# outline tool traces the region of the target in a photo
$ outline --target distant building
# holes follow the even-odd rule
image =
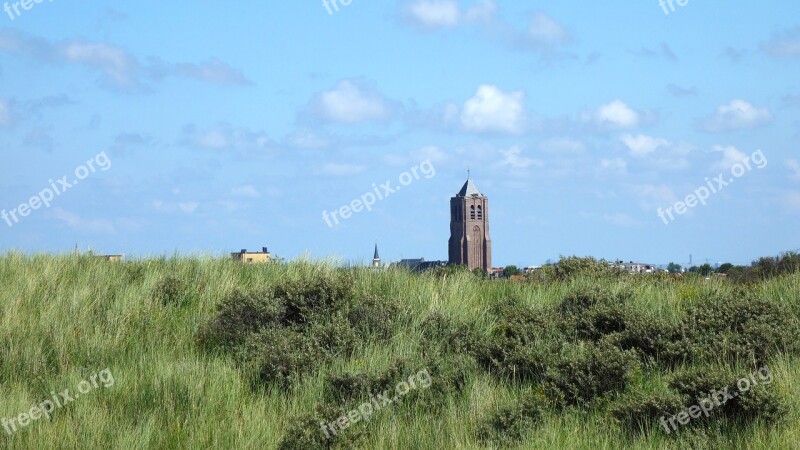
[[[627,263],[620,261],[615,262],[615,266],[627,272],[632,274],[639,273],[654,273],[658,272],[658,268],[656,265],[652,264],[634,262],[632,261]]]
[[[439,267],[447,267],[447,261],[425,261],[423,257],[418,259],[405,259],[391,264],[389,268],[395,268],[406,269],[415,272],[423,272]]]
[[[263,247],[261,252],[249,252],[245,249],[243,249],[239,252],[231,254],[233,259],[241,261],[247,263],[269,263],[271,260],[271,256],[268,251],[267,247]]]
[[[375,245],[373,258],[372,265],[373,268],[380,268],[381,266],[381,260],[378,249],[377,244],[377,242]]]
[[[450,200],[450,212],[451,216],[450,227],[451,234],[448,244],[449,263],[464,265],[471,270],[479,268],[488,273],[492,272],[491,259],[491,240],[489,230],[489,221],[488,198],[480,193],[469,175],[467,180],[460,191]]]
[[[122,255],[94,255],[95,258],[104,260],[110,262],[120,262],[124,259]]]

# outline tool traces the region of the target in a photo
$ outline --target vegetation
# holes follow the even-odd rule
[[[440,268],[422,275],[403,271],[337,268],[328,263],[303,261],[250,266],[229,260],[181,258],[115,263],[79,256],[26,256],[14,253],[0,257],[0,419],[16,417],[55,392],[74,388],[91,374],[107,368],[115,375],[115,386],[97,389],[9,436],[0,427],[0,445],[9,448],[418,448],[711,448],[790,448],[800,441],[800,267],[794,254],[760,260],[743,280],[665,274],[630,276],[599,260],[571,257],[519,280],[492,280],[463,268]],[[712,389],[735,389],[738,380],[768,366],[772,380],[668,435],[659,421],[694,405]],[[410,388],[396,400],[339,433],[323,432],[319,423],[331,424],[383,392],[391,392],[421,370],[427,370],[432,384]]]

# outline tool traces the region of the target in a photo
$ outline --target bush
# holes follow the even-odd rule
[[[625,330],[628,318],[631,314],[626,304],[632,295],[628,292],[618,293],[613,293],[604,289],[596,288],[581,289],[569,293],[556,308],[561,320],[561,325],[565,334],[573,334],[576,338],[596,341],[606,335],[620,332]]]
[[[560,280],[568,280],[577,277],[583,276],[596,278],[609,277],[617,277],[626,273],[623,270],[603,260],[597,260],[592,257],[581,258],[576,256],[566,257],[562,256],[559,261],[555,266],[555,277]]]
[[[510,446],[524,439],[525,436],[541,419],[546,401],[542,396],[527,392],[520,401],[503,407],[489,414],[478,427],[477,436],[479,441],[496,443],[502,446]]]
[[[244,343],[245,339],[251,334],[266,328],[280,326],[286,313],[285,305],[268,291],[257,292],[249,294],[236,290],[219,305],[217,315],[207,324],[201,328],[198,339],[202,344],[210,348],[220,347],[230,350]]]
[[[399,305],[394,301],[390,301],[382,297],[370,295],[356,301],[354,301],[347,312],[347,319],[359,335],[367,335],[380,340],[387,340],[392,336],[403,319]]]
[[[552,362],[552,356],[558,353],[564,339],[559,327],[558,317],[547,311],[530,308],[512,300],[507,300],[497,305],[494,312],[500,317],[489,337],[479,344],[476,352],[478,361],[486,368],[500,377],[517,381],[537,381],[541,379],[546,369]]]
[[[327,426],[328,424],[347,414],[346,410],[325,404],[317,405],[314,413],[294,420],[287,428],[278,445],[278,450],[314,450],[347,449],[355,448],[363,439],[366,435],[365,429],[349,427],[345,430],[336,429],[336,433]],[[323,429],[323,424],[327,425]]]
[[[670,366],[685,360],[689,357],[687,352],[683,334],[679,325],[671,323],[667,320],[653,315],[628,313],[625,319],[624,330],[605,336],[605,341],[623,350],[631,350],[636,352],[642,362],[647,364],[652,363],[664,366]]]
[[[288,281],[275,286],[273,295],[285,305],[286,309],[284,321],[287,325],[303,325],[314,321],[317,317],[329,315],[346,307],[353,294],[353,280],[351,275],[337,273],[332,275],[317,275],[306,278],[300,281]]]
[[[259,380],[267,384],[276,383],[285,386],[305,374],[311,373],[327,361],[328,355],[320,344],[310,336],[290,329],[280,328],[276,329],[266,329],[251,335],[246,342],[243,356],[246,363],[256,370]]]
[[[154,298],[165,306],[182,306],[187,303],[186,289],[187,290],[185,283],[179,278],[173,275],[169,275],[161,279],[155,287],[153,293]]]
[[[761,375],[752,377],[761,384],[750,386],[748,390],[742,392],[737,385],[738,381],[748,376],[738,376],[728,370],[716,368],[695,368],[674,375],[670,383],[672,387],[685,396],[685,402],[686,406],[698,404],[702,399],[711,399],[714,403],[713,416],[725,418],[735,424],[746,424],[758,419],[762,419],[766,421],[777,421],[788,412],[788,408],[782,398],[775,393],[771,384],[771,372],[768,384],[764,384]]]
[[[669,393],[653,393],[635,392],[624,396],[616,401],[610,409],[610,415],[630,433],[638,434],[652,427],[656,427],[662,417],[671,417],[684,408],[683,400],[680,396]]]
[[[797,351],[797,341],[792,338],[798,334],[797,319],[789,308],[778,303],[738,294],[728,298],[713,296],[704,299],[692,306],[687,312],[682,324],[688,347],[687,352],[698,360],[715,361],[721,358],[730,361],[754,362],[761,365],[770,357],[781,352],[793,353]]]
[[[442,352],[473,355],[477,354],[480,338],[478,334],[470,325],[463,323],[457,323],[448,317],[438,312],[433,312],[423,320],[420,326],[422,338],[422,352],[426,354],[434,352]]]
[[[595,399],[610,393],[624,390],[628,383],[630,371],[636,366],[636,356],[631,352],[623,351],[609,344],[601,343],[596,345],[586,343],[573,347],[567,355],[561,356],[554,366],[547,370],[545,386],[553,399],[560,404],[586,406]]]

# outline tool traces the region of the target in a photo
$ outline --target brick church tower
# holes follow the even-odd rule
[[[489,231],[489,221],[488,198],[480,193],[469,175],[467,181],[455,197],[451,197],[450,204],[451,220],[450,225],[451,235],[449,241],[449,263],[466,265],[470,270],[480,268],[488,273],[491,268],[491,241]]]

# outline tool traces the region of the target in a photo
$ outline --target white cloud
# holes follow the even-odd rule
[[[376,90],[369,88],[354,80],[342,80],[332,89],[318,94],[311,102],[308,109],[311,114],[325,121],[338,123],[353,124],[367,121],[386,120],[392,116],[392,108],[388,101]]]
[[[601,159],[599,169],[599,173],[604,174],[622,175],[627,173],[627,163],[624,159],[620,158],[614,158],[612,159]]]
[[[68,62],[78,63],[98,68],[118,86],[132,86],[138,83],[136,79],[136,73],[139,67],[136,59],[124,50],[104,43],[86,42],[71,42],[62,48],[63,55]]]
[[[100,71],[103,75],[102,81],[113,87],[134,90],[146,89],[142,81],[144,77],[151,79],[162,79],[167,76],[175,76],[222,84],[250,84],[241,72],[237,71],[218,59],[213,59],[209,62],[197,64],[191,63],[167,63],[153,57],[147,58],[144,63],[125,49],[108,43],[82,40],[74,40],[63,42],[50,42],[45,39],[33,37],[14,30],[2,30],[0,34],[0,52],[14,52],[23,54],[36,60],[51,64],[74,64]]]
[[[792,212],[796,212],[800,213],[800,191],[788,191],[784,196],[784,204],[787,209]]]
[[[9,127],[11,124],[11,116],[10,109],[7,103],[0,98],[0,128],[5,127]]]
[[[51,217],[64,223],[70,228],[84,232],[113,234],[117,231],[112,221],[101,219],[85,219],[75,213],[69,212],[59,207],[56,207],[52,209]]]
[[[786,32],[776,36],[771,40],[761,45],[762,50],[771,56],[776,57],[800,57],[800,27],[797,27]]]
[[[529,25],[527,32],[527,38],[533,43],[544,46],[551,46],[568,42],[570,39],[570,35],[564,27],[553,18],[542,12],[535,12]]]
[[[270,147],[271,142],[267,135],[261,132],[254,132],[244,128],[235,128],[227,124],[221,124],[212,128],[201,130],[192,125],[185,126],[183,130],[183,144],[203,149],[219,151],[237,149],[266,149]]]
[[[214,57],[210,62],[206,62],[198,64],[190,63],[184,63],[176,64],[173,71],[178,75],[202,81],[225,85],[246,85],[253,84],[244,75],[241,71],[234,69],[227,64]]]
[[[452,28],[466,23],[483,22],[488,22],[494,19],[497,8],[495,0],[480,0],[472,4],[465,10],[461,8],[458,1],[454,0],[411,0],[406,2],[404,14],[410,22],[423,28],[431,29],[444,28]]]
[[[628,148],[633,156],[644,156],[654,152],[661,147],[669,146],[670,142],[664,139],[651,137],[643,134],[637,135],[625,134],[620,139]]]
[[[157,200],[152,201],[151,205],[153,209],[159,212],[170,214],[180,211],[186,214],[190,214],[196,211],[200,204],[196,202],[192,201],[175,203],[166,203],[161,200]]]
[[[640,116],[638,112],[634,110],[621,100],[615,100],[600,107],[595,114],[595,119],[600,127],[606,129],[629,129],[637,127],[640,122]]]
[[[711,167],[715,170],[730,170],[735,165],[747,158],[747,155],[738,149],[732,146],[726,146],[715,145],[713,151],[722,153],[722,157],[720,161],[717,162]]]
[[[469,131],[482,132],[496,132],[512,134],[523,132],[525,119],[524,106],[525,93],[519,91],[505,93],[495,86],[491,85],[481,85],[474,96],[464,103],[461,118],[462,125]]]
[[[333,176],[352,176],[361,173],[367,169],[363,166],[344,163],[343,164],[335,163],[327,163],[317,170],[318,174]]]
[[[464,15],[465,19],[470,22],[483,21],[489,21],[493,19],[497,11],[496,0],[481,0],[469,7]]]
[[[545,152],[560,154],[579,154],[584,152],[586,148],[585,144],[579,140],[568,138],[550,138],[539,143],[539,149]]]
[[[525,169],[533,166],[540,167],[544,164],[540,161],[522,156],[522,150],[520,146],[514,146],[507,150],[502,150],[500,152],[503,156],[500,166],[507,166],[513,169]]]
[[[179,209],[185,213],[190,214],[196,211],[196,209],[200,206],[199,203],[195,202],[182,202],[178,204]]]
[[[786,167],[793,173],[789,176],[794,180],[800,181],[800,161],[794,159],[790,159],[786,161]]]
[[[252,198],[259,198],[261,195],[255,187],[251,185],[240,186],[235,188],[231,190],[231,194],[235,196],[241,197]]]
[[[755,128],[770,123],[773,117],[768,108],[758,108],[746,101],[737,99],[718,107],[716,112],[704,120],[701,125],[701,129],[708,132],[721,132],[734,130]]]
[[[408,11],[412,19],[418,24],[428,28],[447,27],[455,27],[459,22],[461,13],[458,3],[454,0],[418,0],[409,5]]]

